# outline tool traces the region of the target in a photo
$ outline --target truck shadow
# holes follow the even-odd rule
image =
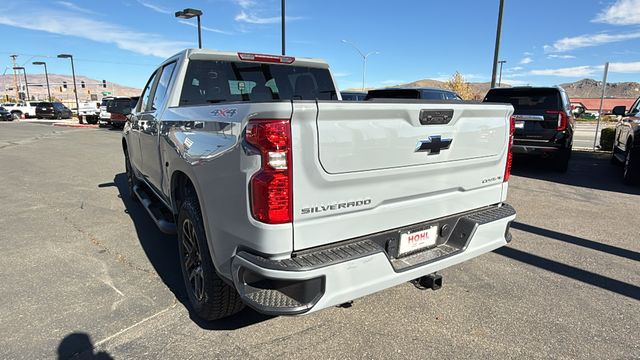
[[[177,300],[181,302],[189,312],[191,320],[203,329],[210,330],[234,330],[255,324],[267,320],[273,317],[260,314],[248,308],[231,317],[216,321],[205,321],[197,317],[191,309],[182,277],[177,250],[178,246],[176,236],[161,233],[144,208],[138,203],[130,200],[126,174],[121,173],[114,176],[114,184],[117,188],[121,199],[125,207],[125,211],[131,218],[134,224],[139,242],[155,270],[164,283],[173,293]]]
[[[611,154],[574,151],[569,164],[569,170],[565,173],[559,173],[555,171],[549,166],[550,160],[537,157],[525,156],[515,156],[513,162],[512,175],[531,178],[568,185],[635,195],[640,195],[640,187],[629,186],[622,183],[622,167],[610,164]]]

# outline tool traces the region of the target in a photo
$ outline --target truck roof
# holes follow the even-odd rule
[[[239,54],[248,54],[250,53],[234,52],[229,52],[207,49],[189,48],[177,53],[169,58],[164,63],[179,57],[186,57],[192,60],[211,60],[234,61],[245,61],[263,63],[266,61],[252,60],[247,60],[241,59]],[[285,57],[294,59],[293,63],[279,63],[285,65],[290,65],[303,66],[317,68],[329,68],[328,64],[325,60],[317,58],[296,57],[289,55],[283,56]],[[261,54],[254,54],[257,55],[267,55],[271,57],[281,57],[281,55]]]

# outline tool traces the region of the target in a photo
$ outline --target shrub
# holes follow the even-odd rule
[[[614,139],[615,135],[615,128],[605,128],[601,130],[600,143],[600,149],[604,151],[611,151],[613,148]]]

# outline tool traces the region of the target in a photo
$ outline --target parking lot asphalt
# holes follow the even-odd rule
[[[607,154],[574,153],[568,174],[557,174],[546,168],[542,162],[516,157],[508,201],[519,211],[512,230],[514,241],[508,246],[442,272],[445,286],[439,291],[421,291],[408,283],[355,301],[351,308],[332,308],[304,317],[266,317],[247,310],[227,320],[208,323],[193,319],[187,308],[173,237],[160,234],[142,208],[128,200],[119,132],[103,129],[70,129],[30,123],[0,123],[0,200],[0,359],[72,358],[77,359],[153,359],[272,358],[373,359],[486,358],[640,359],[640,189],[622,185],[620,169],[609,164]]]

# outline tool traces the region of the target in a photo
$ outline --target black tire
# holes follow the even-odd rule
[[[623,174],[623,182],[628,185],[635,185],[640,184],[640,152],[636,149],[632,149],[631,144],[627,143],[627,150],[625,153],[625,158]]]
[[[614,144],[613,148],[612,153],[610,160],[610,163],[617,166],[622,165],[616,156],[618,153],[619,152],[616,146]]]
[[[128,154],[125,153],[125,166],[127,178],[128,192],[128,194],[129,198],[135,202],[139,202],[139,200],[134,191],[134,188],[137,184],[137,179],[134,174],[133,171]]]
[[[572,150],[570,146],[569,148],[564,148],[558,151],[553,160],[552,166],[555,171],[563,173],[567,172]]]
[[[97,124],[98,120],[93,118],[87,118],[87,123],[93,125]]]
[[[201,318],[207,320],[217,320],[234,314],[242,310],[244,306],[237,291],[218,276],[211,258],[197,199],[192,197],[184,200],[179,211],[177,227],[180,264],[186,289],[193,311]]]
[[[57,115],[57,120],[61,120],[62,118],[62,116],[60,112],[58,112]]]

